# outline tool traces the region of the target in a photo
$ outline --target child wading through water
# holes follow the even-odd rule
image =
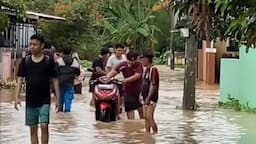
[[[20,94],[22,82],[25,77],[26,85],[26,113],[25,115],[26,119],[25,121],[26,125],[30,127],[31,144],[38,144],[38,125],[40,122],[41,128],[41,132],[42,136],[41,141],[42,144],[48,144],[49,136],[48,126],[49,122],[50,100],[51,100],[50,93],[50,86],[51,78],[53,83],[55,91],[56,109],[58,109],[59,103],[59,95],[58,80],[56,79],[55,64],[53,59],[48,56],[43,54],[44,40],[42,36],[38,35],[33,35],[31,38],[30,47],[31,51],[31,55],[28,55],[24,58],[22,60],[19,66],[18,75],[18,83],[15,96],[15,102],[14,106],[17,111],[18,109],[18,105],[21,105]]]
[[[157,125],[154,119],[154,113],[158,99],[159,81],[159,76],[158,69],[152,65],[154,55],[152,54],[154,53],[147,52],[143,54],[142,58],[142,62],[145,67],[146,68],[143,76],[142,89],[142,94],[144,102],[145,114],[145,122],[146,132],[149,134],[152,127],[154,133],[157,133],[158,130]]]

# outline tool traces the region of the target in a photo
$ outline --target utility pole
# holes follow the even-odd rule
[[[171,20],[170,33],[170,69],[173,70],[175,69],[175,51],[174,47],[175,49],[174,44],[174,33],[172,32],[175,28],[175,19],[174,12],[175,14],[174,10],[173,5],[170,5],[170,16]]]
[[[197,39],[196,41],[196,36],[190,32],[189,33],[189,37],[187,38],[185,54],[185,71],[184,86],[183,105],[183,109],[188,110],[194,110],[196,109],[195,94],[196,76],[196,72],[197,54],[197,49],[196,45]],[[192,30],[190,29],[189,29],[190,31]]]

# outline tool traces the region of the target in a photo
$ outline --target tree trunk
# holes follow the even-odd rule
[[[173,6],[170,6],[170,15],[171,19],[170,34],[170,69],[173,70],[175,69],[175,57],[174,42],[174,33],[172,32],[174,29],[175,28],[174,23],[175,22],[174,17],[174,11]]]
[[[195,94],[196,74],[197,53],[196,40],[196,39],[195,35],[190,33],[190,37],[187,40],[185,54],[185,64],[186,62],[185,71],[184,87],[183,104],[183,109],[188,110],[194,110],[196,109]]]

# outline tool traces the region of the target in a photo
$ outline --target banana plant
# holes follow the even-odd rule
[[[138,50],[140,49],[142,52],[143,47],[151,45],[157,43],[156,37],[155,36],[155,32],[161,30],[157,26],[152,23],[155,17],[150,11],[150,1],[144,0],[145,1],[131,0],[124,1],[116,0],[110,0],[105,8],[106,17],[103,22],[103,26],[104,30],[103,35],[106,35],[107,39],[113,42],[125,42],[136,48]]]

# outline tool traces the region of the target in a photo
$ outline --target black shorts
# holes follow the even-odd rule
[[[94,86],[93,85],[89,85],[89,91],[91,94],[94,90]]]
[[[155,102],[156,104],[158,101],[158,95],[153,95],[155,96],[151,97],[151,101]],[[145,103],[145,101],[147,97],[148,96],[143,96],[143,100]]]
[[[124,102],[125,112],[127,112],[138,109],[138,108],[142,107],[142,104],[141,104],[139,95],[130,95],[124,94]]]
[[[82,94],[82,83],[81,83],[77,85],[74,85],[74,88],[75,94]]]
[[[93,85],[91,84],[92,80],[89,80],[89,91],[91,94],[94,90],[95,85]]]
[[[119,92],[120,97],[122,97],[124,94],[123,85],[117,85]]]

